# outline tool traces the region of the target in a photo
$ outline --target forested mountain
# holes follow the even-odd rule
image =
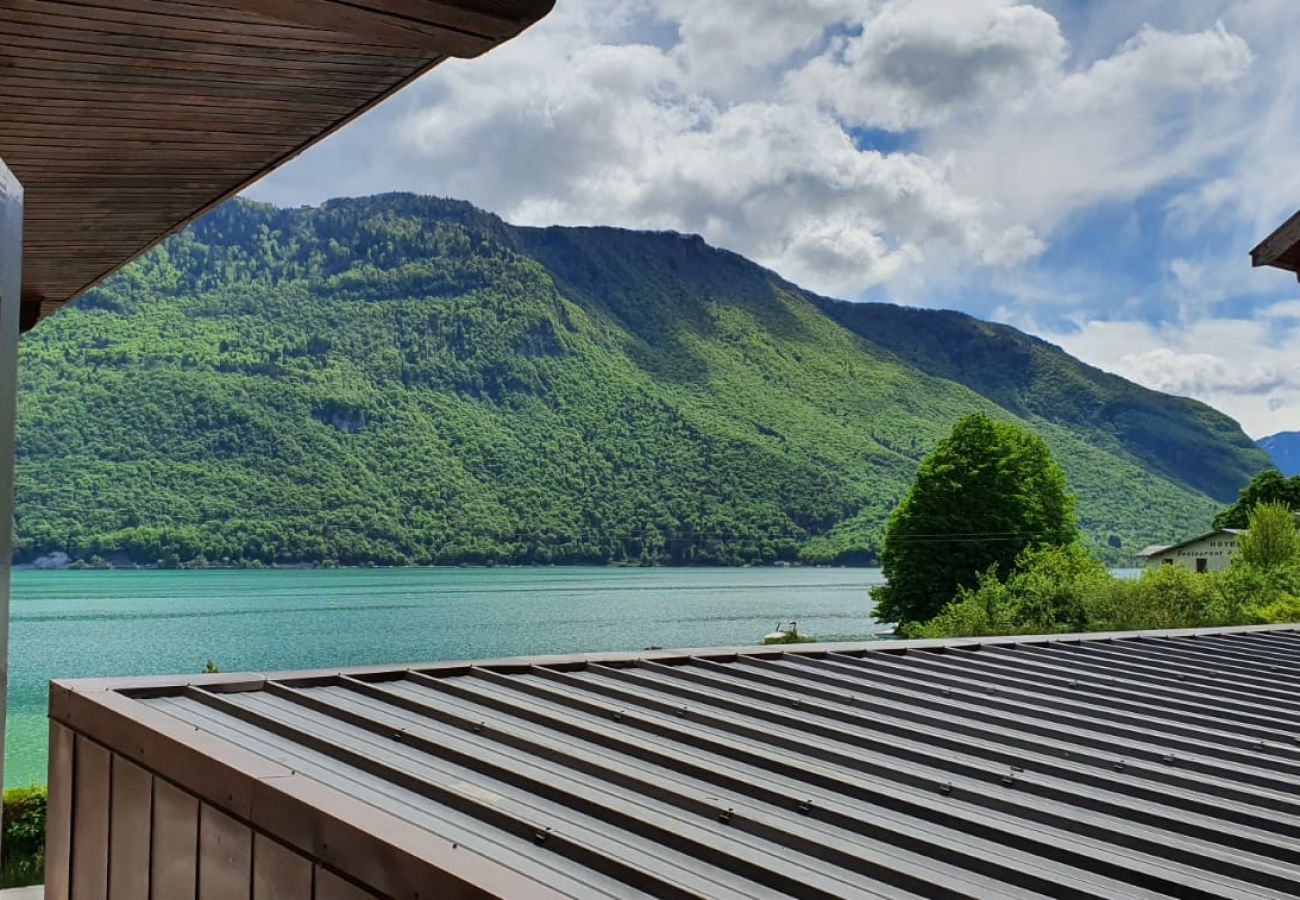
[[[1300,432],[1282,432],[1259,440],[1258,445],[1268,454],[1274,465],[1286,475],[1291,476],[1300,475]]]
[[[1231,420],[1200,404],[1160,395],[1091,369],[1042,341],[960,315],[825,300],[697,237],[596,228],[519,228],[461,202],[388,194],[292,210],[232,201],[141,259],[23,338],[17,528],[20,561],[58,550],[77,558],[377,562],[735,562],[779,559],[871,561],[887,511],[904,494],[919,461],[964,413],[980,410],[1027,424],[1047,440],[1080,496],[1081,525],[1113,557],[1199,530],[1267,460]]]

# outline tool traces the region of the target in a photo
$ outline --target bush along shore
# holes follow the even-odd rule
[[[1117,577],[1082,543],[1065,477],[1042,440],[1015,425],[976,415],[964,418],[919,467],[912,489],[892,514],[885,537],[883,559],[887,584],[873,589],[878,619],[897,622],[898,637],[940,638],[1272,624],[1300,621],[1300,540],[1295,509],[1300,505],[1299,482],[1269,470],[1257,477],[1215,523],[1248,529],[1239,539],[1238,552],[1224,572],[1199,574],[1171,564],[1147,569],[1137,579]]]
[[[962,588],[956,599],[931,620],[903,625],[899,635],[911,638],[930,638],[1136,630],[1300,622],[1300,543],[1293,514],[1286,507],[1262,505],[1249,517],[1251,531],[1242,537],[1240,552],[1223,572],[1198,574],[1173,564],[1149,568],[1137,579],[1117,578],[1078,545],[1025,550],[1012,571],[1001,578],[993,568],[981,573],[974,588]],[[1256,535],[1263,530],[1288,535],[1275,542]],[[1280,553],[1288,543],[1292,549]]]

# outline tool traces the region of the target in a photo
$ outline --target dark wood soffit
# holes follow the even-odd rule
[[[23,325],[28,328],[185,225],[297,155],[449,57],[475,57],[512,38],[549,11],[555,0],[3,0],[0,4],[0,154],[26,188]]]
[[[1270,266],[1300,273],[1300,212],[1297,212],[1251,251],[1252,266]]]

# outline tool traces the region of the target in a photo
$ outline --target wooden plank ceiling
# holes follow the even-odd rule
[[[1263,266],[1270,266],[1297,273],[1300,279],[1300,212],[1297,212],[1251,251],[1252,265],[1256,267]]]
[[[511,38],[547,13],[553,0],[33,0],[0,0],[0,156],[25,186],[26,204],[22,303],[25,329],[153,245],[448,57],[474,57]]]

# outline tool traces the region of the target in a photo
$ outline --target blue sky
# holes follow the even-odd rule
[[[336,197],[405,189],[466,199],[522,224],[599,224],[698,232],[824,294],[961,309],[1042,335],[1088,361],[1156,388],[1203,399],[1237,418],[1253,436],[1300,427],[1300,284],[1284,273],[1250,270],[1248,249],[1300,205],[1300,68],[1288,64],[1288,37],[1300,31],[1300,4],[1270,0],[1038,0],[714,0],[559,0],[550,18],[486,58],[448,63],[247,192],[254,198],[295,205]]]

